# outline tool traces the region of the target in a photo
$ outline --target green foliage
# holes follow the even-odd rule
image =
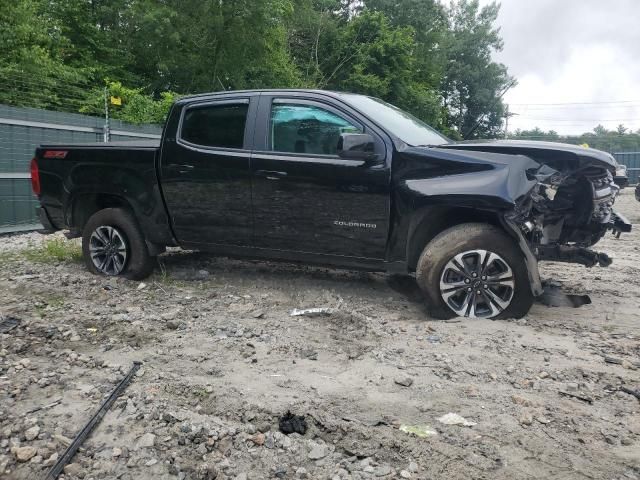
[[[574,135],[562,136],[552,130],[548,131],[544,131],[536,127],[531,130],[517,130],[510,137],[516,139],[524,139],[561,142],[578,145],[586,145],[591,148],[611,152],[640,151],[640,131],[632,132],[620,124],[616,130],[611,131],[606,129],[603,125],[599,125],[591,132],[587,132],[580,135]]]
[[[292,87],[339,89],[378,96],[405,109],[455,136],[479,123],[475,135],[498,135],[504,112],[499,96],[510,80],[505,67],[492,61],[490,56],[503,45],[494,24],[499,8],[494,4],[480,9],[477,0],[457,0],[447,7],[437,0],[162,0],[17,0],[5,3],[0,19],[0,80],[5,87],[0,89],[0,102],[5,103],[102,115],[104,108],[104,85],[107,80],[111,95],[123,98],[122,106],[111,106],[111,117],[135,123],[161,123],[175,95],[230,89]]]
[[[27,260],[40,263],[50,263],[70,261],[77,262],[81,261],[82,257],[82,251],[80,246],[77,242],[69,241],[59,238],[52,238],[46,240],[41,244],[37,246],[31,246],[21,252]]]
[[[120,82],[107,82],[106,89],[96,89],[80,109],[81,113],[100,115],[104,114],[105,102],[105,94],[109,105],[109,111],[111,118],[119,119],[131,123],[147,123],[162,124],[172,104],[178,97],[174,92],[160,92],[160,98],[156,100],[150,96],[143,93],[143,89],[125,88]],[[121,105],[111,104],[111,97],[116,97],[121,101]]]

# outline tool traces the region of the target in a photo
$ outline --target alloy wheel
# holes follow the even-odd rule
[[[112,276],[121,274],[125,268],[128,256],[128,247],[123,234],[115,228],[110,226],[99,226],[91,233],[89,249],[92,261],[97,270],[106,275]]]
[[[445,265],[440,280],[440,294],[442,299],[458,316],[476,318],[492,318],[503,312],[510,304],[514,296],[515,282],[513,272],[508,263],[499,255],[493,252],[478,249],[463,252],[456,255]]]

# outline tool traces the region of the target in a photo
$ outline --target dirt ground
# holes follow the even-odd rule
[[[64,479],[363,479],[367,478],[462,479],[640,479],[640,402],[618,387],[640,388],[640,205],[626,188],[616,206],[636,224],[636,231],[616,239],[610,234],[597,247],[614,257],[614,264],[607,269],[548,263],[542,267],[543,278],[557,281],[567,293],[590,294],[593,304],[577,308],[535,305],[527,317],[518,321],[456,320],[445,322],[428,319],[413,281],[381,275],[263,262],[239,261],[178,252],[163,255],[156,273],[143,283],[97,277],[88,273],[79,261],[52,261],[22,254],[46,239],[35,234],[0,237],[0,313],[5,320],[19,319],[19,326],[0,336],[0,477],[4,479],[41,479],[136,359],[144,363],[139,373],[65,470]],[[277,420],[288,411],[306,417],[306,434],[280,434]],[[313,317],[289,315],[294,308],[331,307],[333,314]],[[458,414],[474,425],[448,425],[439,420],[447,413]]]

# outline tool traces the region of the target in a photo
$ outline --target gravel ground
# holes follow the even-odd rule
[[[640,402],[618,387],[640,389],[639,224],[635,231],[617,240],[610,235],[598,246],[615,258],[609,269],[550,263],[542,267],[543,277],[557,282],[566,292],[590,295],[593,303],[579,308],[534,306],[527,318],[516,321],[463,320],[437,321],[427,318],[414,282],[405,278],[263,262],[238,261],[176,251],[163,255],[156,273],[143,283],[96,277],[72,260],[57,262],[28,261],[20,251],[45,240],[33,234],[0,237],[0,316],[21,321],[17,327],[0,336],[0,477],[4,479],[40,479],[136,359],[144,362],[142,369],[65,470],[64,479],[363,479],[367,478],[528,479],[539,478],[640,479]],[[277,420],[287,412],[306,417],[307,433],[281,434]],[[628,188],[618,200],[618,210],[640,224],[640,206]],[[294,308],[331,307],[330,316],[289,316]]]

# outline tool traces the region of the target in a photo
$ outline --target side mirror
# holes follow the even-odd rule
[[[363,160],[371,160],[375,158],[375,146],[374,139],[370,134],[350,133],[342,133],[338,141],[337,151],[339,156],[344,159]]]

